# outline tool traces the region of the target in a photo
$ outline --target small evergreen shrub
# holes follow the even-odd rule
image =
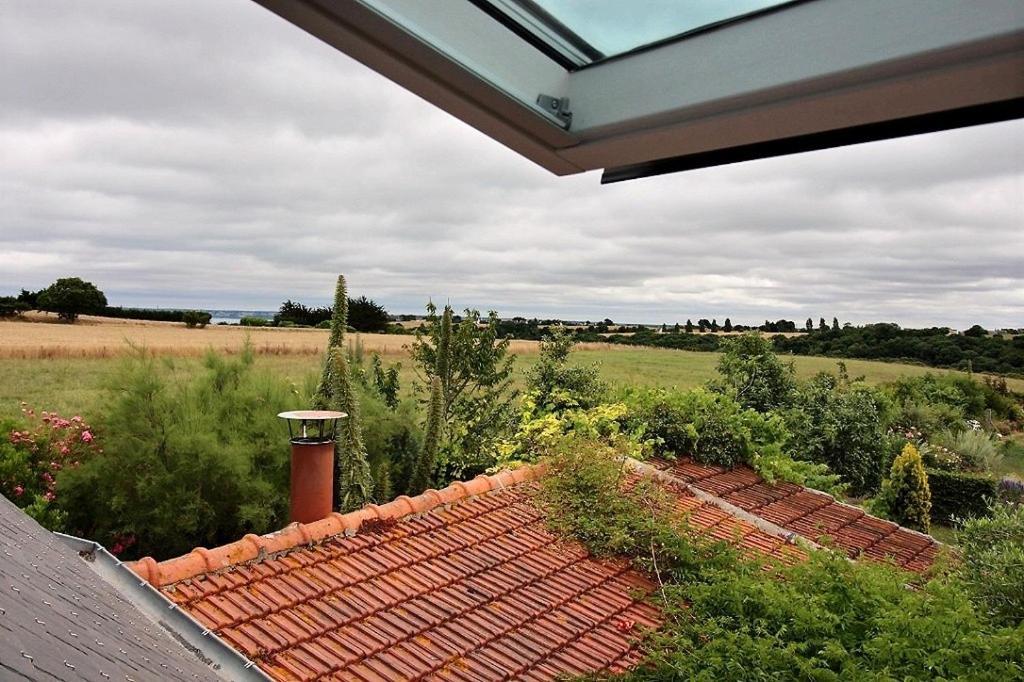
[[[928,469],[927,473],[931,498],[931,519],[938,523],[948,525],[963,519],[986,516],[991,502],[997,498],[999,481],[991,475],[968,472]]]
[[[882,495],[887,499],[891,517],[902,525],[924,532],[928,531],[930,526],[931,498],[927,475],[919,451],[909,442],[893,463],[887,483],[887,491]]]
[[[253,316],[243,316],[239,322],[239,326],[254,327],[264,327],[269,325],[269,321],[265,318]]]

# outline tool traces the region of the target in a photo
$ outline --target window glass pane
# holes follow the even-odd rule
[[[490,0],[490,4],[547,42],[554,45],[580,65],[626,52],[642,46],[749,13],[789,3],[789,0]]]

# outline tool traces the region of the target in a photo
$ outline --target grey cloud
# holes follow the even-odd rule
[[[0,217],[0,290],[43,286],[59,276],[77,274],[99,283],[115,304],[271,308],[285,298],[327,302],[336,273],[346,272],[353,290],[376,298],[395,311],[416,312],[428,298],[502,312],[658,322],[729,316],[734,322],[836,315],[850,321],[895,320],[905,324],[1024,326],[1024,180],[1024,123],[1016,122],[712,169],[603,187],[595,174],[558,179],[246,0],[158,2],[14,0],[0,11]]]

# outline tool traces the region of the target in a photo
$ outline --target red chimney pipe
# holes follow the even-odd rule
[[[335,439],[337,421],[347,415],[341,412],[325,411],[292,411],[277,415],[288,421],[291,447],[290,516],[293,522],[310,523],[326,517],[332,512]],[[297,433],[293,432],[293,424],[297,426]]]

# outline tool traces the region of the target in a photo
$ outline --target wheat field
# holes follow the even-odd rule
[[[329,334],[328,330],[312,329],[243,327],[214,325],[201,329],[189,329],[179,323],[125,320],[90,316],[83,316],[74,324],[63,324],[44,314],[37,314],[22,320],[0,321],[0,359],[92,359],[120,357],[130,353],[133,347],[144,348],[152,354],[179,357],[197,357],[212,349],[219,352],[238,353],[249,340],[256,355],[319,355],[325,348]],[[413,337],[405,335],[350,333],[347,337],[350,344],[361,343],[367,352],[376,352],[384,356],[407,355]],[[539,349],[535,341],[513,340],[509,349],[516,354],[533,354]],[[582,346],[595,351],[615,348],[611,344],[593,343]]]

